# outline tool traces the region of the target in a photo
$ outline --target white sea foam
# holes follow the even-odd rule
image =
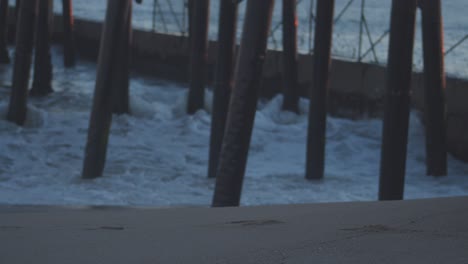
[[[39,128],[45,124],[47,120],[47,113],[36,107],[32,105],[28,105],[27,108],[26,119],[23,126],[25,128]],[[8,110],[8,106],[7,102],[0,102],[0,114],[2,122],[6,122],[6,118]]]
[[[185,115],[187,95],[186,85],[160,81],[136,76],[131,80],[130,115],[114,116],[111,131],[104,177],[90,181],[80,179],[92,98],[93,80],[95,76],[95,65],[81,62],[77,68],[65,71],[59,67],[54,70],[54,88],[58,91],[47,97],[29,100],[28,116],[29,124],[22,128],[5,121],[0,122],[0,203],[15,204],[57,204],[74,205],[97,204],[165,206],[172,205],[210,205],[215,181],[207,179],[208,149],[212,92],[205,93],[205,108],[190,116]],[[376,119],[351,120],[331,117],[327,119],[327,136],[325,180],[317,182],[306,181],[304,177],[307,125],[308,100],[300,99],[300,114],[281,112],[282,96],[276,96],[270,100],[259,103],[245,177],[242,201],[243,205],[368,200],[377,199],[382,120]],[[449,177],[435,178],[425,176],[424,153],[424,129],[416,113],[411,113],[405,198],[413,198],[468,195],[468,165],[449,156]],[[8,90],[1,88],[0,108],[4,114],[8,100]],[[54,65],[60,65],[60,55],[54,50]],[[0,73],[0,78],[8,78],[10,71],[5,75]]]

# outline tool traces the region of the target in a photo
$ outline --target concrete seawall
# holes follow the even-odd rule
[[[334,115],[357,117],[367,114],[371,116],[379,115],[382,109],[385,88],[386,66],[334,59],[332,62],[329,112]],[[187,37],[138,30],[134,30],[133,39],[133,60],[132,67],[136,72],[167,79],[184,82],[188,82],[188,41]],[[463,131],[468,131],[468,104],[464,103],[468,95],[468,80],[451,77],[448,77],[446,94],[448,119],[447,128],[447,137],[449,152],[458,158],[468,161],[468,134]],[[75,31],[78,50],[81,56],[93,60],[97,60],[102,23],[80,19],[75,19]],[[282,51],[268,50],[264,68],[261,95],[265,97],[271,97],[281,91],[281,61]],[[302,96],[306,96],[312,82],[313,62],[313,55],[303,54],[299,56],[299,81]],[[416,109],[424,111],[424,83],[422,74],[415,72],[412,80],[413,105]],[[209,83],[213,79],[216,48],[216,42],[210,41],[209,46],[209,71],[206,77]],[[55,24],[55,39],[60,41],[62,29],[61,16],[56,15],[54,20]]]

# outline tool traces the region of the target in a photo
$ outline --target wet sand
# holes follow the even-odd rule
[[[386,202],[368,202],[290,205],[212,209],[208,208],[177,208],[163,209],[116,207],[76,207],[0,206],[0,263],[301,263],[468,263],[468,197]]]

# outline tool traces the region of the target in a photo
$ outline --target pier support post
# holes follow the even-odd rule
[[[91,114],[89,125],[87,142],[85,150],[85,154],[82,177],[86,179],[96,178],[102,176],[106,158],[107,146],[112,117],[112,111],[114,99],[113,84],[113,77],[119,58],[119,46],[114,44],[121,40],[121,34],[122,30],[125,26],[125,18],[128,14],[132,0],[109,0],[107,5],[106,18],[102,33],[99,53],[97,74]]]
[[[21,4],[21,0],[15,0],[15,17],[16,23],[18,23],[19,13],[20,6]]]
[[[442,176],[447,175],[446,124],[445,99],[445,89],[446,83],[444,67],[443,34],[443,25],[441,11],[441,0],[421,0],[422,15],[424,66],[425,107],[426,149],[426,169],[427,175],[438,176]]]
[[[8,31],[8,20],[7,22],[8,14],[8,0],[0,0],[0,64],[6,64],[10,63],[10,59],[8,51],[7,43]]]
[[[296,12],[296,0],[282,0],[283,38],[282,37],[283,48],[283,60],[282,64],[283,68],[283,92],[284,96],[282,109],[298,113],[299,92],[298,81],[298,68],[297,39],[297,28],[298,22]]]
[[[34,27],[37,9],[37,0],[28,0],[21,3],[18,13],[19,13],[19,19],[17,20],[16,45],[16,49],[14,57],[14,66],[13,73],[12,88],[7,116],[7,120],[15,123],[19,125],[23,125],[26,119],[27,111],[27,104],[28,88],[30,73],[34,35]]]
[[[208,35],[209,13],[209,0],[196,0],[191,3],[193,8],[190,29],[190,63],[189,65],[190,83],[187,106],[187,113],[192,114],[204,107],[204,92],[205,86],[207,57]]]
[[[317,0],[317,10],[314,45],[314,66],[313,81],[310,94],[310,102],[309,121],[307,141],[306,175],[306,179],[322,179],[324,175],[325,155],[326,127],[327,103],[328,98],[329,78],[331,62],[331,51],[333,26],[334,0]]]
[[[380,169],[379,196],[379,200],[403,200],[408,135],[410,98],[410,92],[412,69],[416,6],[418,0],[392,0],[390,37],[388,57],[386,90],[383,126],[382,151]]]
[[[224,206],[238,206],[240,201],[242,186],[255,116],[257,102],[263,65],[266,53],[267,42],[274,2],[273,0],[248,0],[240,49],[235,71],[235,87],[232,92],[231,96],[227,122],[217,173],[215,191],[212,205],[215,207]]]
[[[51,84],[52,78],[52,66],[50,50],[50,43],[49,14],[50,9],[49,6],[49,0],[38,0],[38,17],[36,27],[35,53],[34,68],[34,72],[32,88],[30,91],[30,96],[43,96],[53,92]]]
[[[212,178],[216,177],[216,173],[222,144],[228,110],[230,96],[234,83],[233,76],[235,57],[237,22],[238,2],[222,0],[220,4],[217,57],[216,70],[213,93],[213,105],[210,142],[208,177]]]
[[[14,16],[15,21],[13,29],[13,34],[14,38],[13,39],[13,43],[15,43],[16,39],[15,40],[19,21],[19,13],[21,2],[21,0],[15,0],[15,18]]]
[[[64,58],[64,66],[68,68],[75,66],[76,62],[75,46],[74,33],[74,20],[73,13],[72,0],[62,0],[63,23],[63,36]]]
[[[193,34],[192,32],[193,26],[192,22],[193,20],[194,1],[196,0],[186,0],[186,5],[188,16],[188,31],[189,45],[191,42],[191,38]],[[189,48],[189,53],[190,51],[190,46]]]
[[[126,15],[122,30],[120,34],[120,40],[114,45],[118,45],[118,58],[113,75],[114,98],[113,113],[118,114],[122,114],[129,113],[129,82],[131,54],[132,32],[132,1],[129,1],[128,13]]]

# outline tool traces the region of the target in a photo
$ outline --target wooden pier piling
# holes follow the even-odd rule
[[[193,8],[190,28],[190,63],[189,67],[190,83],[187,106],[187,113],[192,114],[204,107],[204,94],[206,78],[207,56],[209,13],[209,0],[196,0],[191,3]]]
[[[50,32],[49,13],[50,9],[49,4],[50,4],[49,0],[38,0],[38,16],[36,26],[35,54],[34,67],[34,71],[32,88],[30,91],[30,96],[43,96],[53,92],[52,85],[52,66],[50,50],[50,39],[51,35]]]
[[[307,144],[306,173],[306,179],[322,179],[324,175],[325,155],[326,127],[327,102],[328,98],[329,78],[331,62],[331,51],[333,26],[334,0],[317,0],[317,10],[314,45],[314,64],[313,81],[310,94],[310,105]]]
[[[235,71],[235,87],[232,92],[231,96],[227,122],[217,173],[215,191],[212,205],[215,207],[226,206],[238,206],[240,201],[242,186],[255,116],[257,102],[261,76],[264,61],[266,53],[267,42],[274,2],[273,0],[248,0],[240,49]]]
[[[8,0],[0,0],[0,64],[6,64],[10,63],[10,57],[8,51],[7,43],[8,31],[8,20],[7,22],[8,14]]]
[[[188,27],[188,33],[189,49],[189,53],[190,51],[190,47],[191,39],[193,34],[192,31],[193,27],[192,20],[193,20],[194,4],[195,0],[185,0],[185,4],[187,9],[188,21],[187,25]]]
[[[213,179],[216,175],[223,138],[228,110],[230,96],[234,83],[235,50],[236,46],[237,17],[238,5],[238,1],[229,1],[223,0],[220,4],[217,57],[215,78],[213,92],[213,104],[210,143],[208,177]]]
[[[444,59],[443,36],[443,27],[441,11],[441,0],[420,0],[422,12],[424,72],[425,100],[426,155],[426,169],[427,175],[438,176],[442,176],[447,175],[447,157],[446,134],[445,90],[446,83],[445,80]]]
[[[26,120],[27,112],[27,106],[28,88],[32,56],[34,33],[34,27],[37,9],[37,1],[35,0],[22,1],[18,12],[19,16],[16,34],[16,49],[14,57],[14,63],[12,88],[7,116],[7,120],[15,123],[18,125],[23,125]]]
[[[19,21],[17,21],[19,17],[19,11],[21,3],[21,0],[15,0],[15,19],[17,23]]]
[[[410,92],[412,69],[416,6],[418,0],[392,0],[390,37],[387,70],[387,77],[383,126],[382,150],[380,167],[379,200],[399,200],[403,199],[405,175],[408,133],[410,102],[411,97]]]
[[[16,41],[16,35],[18,24],[19,17],[19,13],[21,2],[21,0],[15,0],[15,14],[14,19],[15,17],[15,22],[13,28],[13,34],[15,37],[13,40],[14,43]]]
[[[91,114],[89,125],[87,142],[85,150],[85,154],[82,177],[86,179],[96,178],[102,176],[106,158],[108,140],[112,117],[112,110],[114,101],[113,82],[113,74],[115,71],[120,54],[119,46],[114,44],[121,40],[122,30],[125,26],[125,19],[128,15],[132,0],[112,0],[108,2],[105,22],[102,33],[99,54],[97,74]]]
[[[283,92],[284,96],[282,108],[284,110],[290,111],[298,113],[299,92],[298,79],[298,68],[297,39],[297,29],[298,23],[296,11],[296,0],[282,0],[283,38],[282,37],[283,46],[283,60],[282,64],[283,68]]]
[[[116,64],[113,76],[114,101],[113,108],[113,113],[118,114],[122,114],[129,113],[129,85],[130,69],[131,53],[132,31],[132,1],[130,1],[128,11],[124,19],[124,26],[121,30],[120,37],[121,39],[116,43],[114,44],[118,46],[118,53],[119,55],[117,59],[120,60]]]
[[[72,0],[62,0],[63,24],[63,36],[64,58],[64,66],[68,68],[75,66],[76,62],[75,46],[74,33],[74,24],[73,9]]]

